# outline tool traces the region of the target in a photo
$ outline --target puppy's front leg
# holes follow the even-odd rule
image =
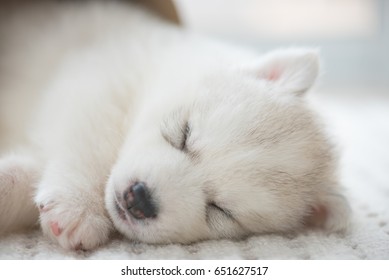
[[[92,249],[106,242],[112,229],[111,221],[109,219],[104,206],[104,188],[105,182],[103,174],[96,174],[98,168],[94,166],[93,161],[86,165],[74,164],[63,160],[51,160],[48,165],[42,180],[38,186],[37,194],[35,200],[40,210],[40,222],[44,233],[53,239],[59,242],[61,246],[67,249]]]
[[[41,170],[37,162],[31,157],[23,155],[10,155],[0,159],[0,234],[10,232],[35,225],[38,217],[38,211],[33,202],[33,195],[35,187],[40,177]]]

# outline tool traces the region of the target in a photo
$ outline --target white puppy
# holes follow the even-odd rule
[[[0,54],[0,221],[2,233],[36,223],[40,207],[40,223],[44,233],[66,248],[93,248],[104,243],[115,228],[130,239],[149,243],[190,242],[211,238],[234,238],[256,233],[297,231],[309,223],[334,231],[346,229],[349,209],[336,179],[336,158],[316,116],[307,106],[305,96],[317,77],[319,65],[317,51],[301,49],[279,50],[260,57],[256,54],[220,44],[186,33],[132,6],[94,2],[85,4],[59,4],[21,11],[15,16],[11,11],[2,17],[1,32],[3,48]]]

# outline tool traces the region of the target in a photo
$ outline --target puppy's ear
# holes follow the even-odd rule
[[[329,190],[321,194],[316,202],[311,207],[310,212],[307,217],[306,222],[307,225],[313,227],[318,227],[323,228],[331,232],[343,232],[347,230],[349,226],[350,222],[350,217],[351,209],[345,197],[338,190]]]
[[[319,69],[319,58],[318,51],[313,49],[287,49],[285,50],[278,50],[269,53],[263,57],[259,67],[257,66],[256,74],[259,78],[267,81],[284,92],[286,92],[297,95],[303,95],[314,83],[318,75]]]

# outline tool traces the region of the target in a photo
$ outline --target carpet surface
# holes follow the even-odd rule
[[[352,225],[348,233],[341,235],[333,234],[329,235],[317,230],[311,230],[303,233],[290,235],[268,235],[254,236],[241,240],[221,240],[207,241],[184,246],[175,244],[162,246],[155,246],[130,242],[118,235],[103,247],[89,252],[77,252],[65,251],[42,235],[40,230],[36,230],[0,237],[0,259],[384,259],[389,260],[389,93],[388,89],[371,89],[334,89],[318,90],[310,96],[312,102],[322,114],[332,134],[338,143],[342,155],[341,166],[341,179],[353,210]]]

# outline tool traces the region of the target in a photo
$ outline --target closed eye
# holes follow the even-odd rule
[[[187,142],[191,132],[191,128],[189,124],[189,122],[186,122],[184,127],[183,130],[183,136],[180,147],[180,150],[185,151],[189,150],[188,149],[187,146]]]
[[[180,121],[179,116],[173,115],[173,116],[163,121],[161,131],[163,138],[173,147],[181,151],[185,152],[189,152],[187,144],[191,133],[191,127],[188,121]]]
[[[210,211],[219,211],[217,212],[221,213],[229,218],[233,218],[231,211],[230,211],[226,209],[221,207],[214,202],[209,202],[207,206],[207,214]]]

